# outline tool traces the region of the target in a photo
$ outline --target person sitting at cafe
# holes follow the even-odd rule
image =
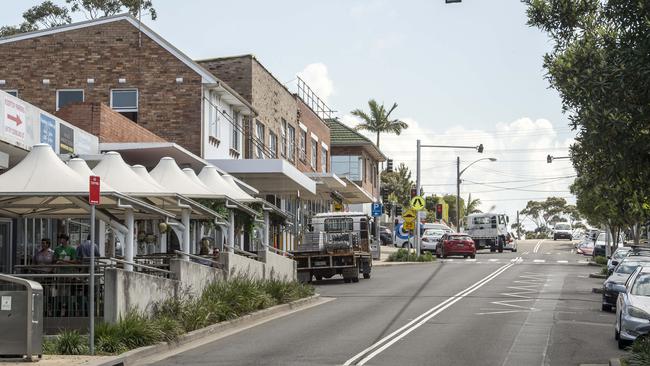
[[[88,235],[86,240],[76,248],[76,256],[78,260],[83,261],[89,261],[92,253],[91,251],[94,250],[94,254],[95,258],[100,257],[99,250],[97,244],[93,244],[91,241],[90,235]]]
[[[52,265],[54,262],[54,251],[50,248],[51,244],[51,240],[47,238],[43,238],[41,241],[41,246],[38,251],[34,254],[33,259],[33,264],[38,265]],[[48,268],[42,268],[41,271],[46,272],[52,272],[52,267]]]
[[[69,244],[69,236],[66,234],[61,234],[59,237],[59,245],[54,251],[54,258],[55,262],[59,264],[70,263],[74,263],[76,260],[76,252],[75,248],[71,247]]]

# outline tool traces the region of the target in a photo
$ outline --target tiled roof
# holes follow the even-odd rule
[[[369,139],[354,129],[347,126],[337,119],[326,119],[326,123],[330,129],[330,144],[333,146],[352,146],[356,145],[364,147],[369,150],[372,155],[379,161],[385,161],[386,157],[376,145]]]

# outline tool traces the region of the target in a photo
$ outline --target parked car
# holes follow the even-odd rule
[[[640,266],[650,264],[650,257],[629,257],[627,258],[623,258],[621,262],[617,265],[612,274],[604,281],[603,286],[602,304],[601,309],[604,311],[611,311],[613,307],[615,307],[619,293],[616,289],[618,285],[624,285],[631,274]]]
[[[450,228],[444,224],[438,223],[425,223],[421,225],[421,230],[423,231],[429,229],[435,229],[442,230],[446,233],[453,233],[454,231]]]
[[[580,245],[577,249],[577,253],[582,254],[588,256],[592,256],[594,248],[594,244],[596,244],[592,241],[588,241],[581,244]]]
[[[608,273],[610,273],[611,274],[616,266],[628,255],[632,248],[628,247],[619,247],[608,259],[607,265]]]
[[[615,285],[614,288],[620,292],[617,300],[616,309],[615,332],[615,338],[618,342],[618,348],[623,349],[630,345],[637,337],[646,334],[650,331],[650,267],[644,266],[640,266],[636,270],[628,279],[625,285]]]
[[[381,245],[391,245],[393,242],[393,235],[391,230],[384,226],[380,226],[380,239]]]
[[[423,234],[421,240],[421,251],[428,251],[435,252],[440,239],[445,233],[442,229],[426,229]]]
[[[595,241],[594,249],[593,254],[594,257],[601,256],[606,256],[606,232],[600,232],[597,237]],[[620,246],[624,245],[624,238],[621,234],[619,237],[618,245]]]
[[[436,247],[436,256],[445,258],[451,255],[461,255],[466,258],[468,257],[475,258],[476,252],[476,248],[474,242],[471,237],[466,234],[460,234],[456,233],[448,234],[450,233],[443,235]]]
[[[553,231],[553,240],[564,239],[572,240],[573,236],[571,225],[566,223],[558,223],[554,226]]]

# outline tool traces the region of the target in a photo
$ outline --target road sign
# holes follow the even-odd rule
[[[413,221],[405,221],[403,225],[403,229],[407,231],[415,230],[415,222]]]
[[[406,211],[402,216],[406,223],[407,222],[414,222],[416,217],[416,213],[415,210],[411,209],[410,209]]]
[[[423,197],[421,196],[416,196],[412,198],[410,202],[411,207],[415,210],[418,211],[422,210],[425,206],[425,201]]]
[[[372,203],[372,205],[371,212],[373,217],[378,217],[382,215],[382,204],[380,203]]]
[[[333,206],[334,206],[334,210],[335,212],[339,212],[343,211],[343,205],[341,203],[335,202]]]
[[[100,204],[100,177],[98,176],[90,176],[89,179],[89,204],[94,205]]]

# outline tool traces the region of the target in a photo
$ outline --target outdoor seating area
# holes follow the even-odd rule
[[[2,271],[40,283],[43,288],[43,313],[46,332],[62,328],[83,328],[89,315],[90,282],[89,252],[95,250],[94,275],[94,314],[96,318],[117,319],[132,306],[145,310],[155,301],[174,296],[188,288],[201,288],[208,280],[225,278],[236,273],[252,272],[256,276],[263,277],[269,273],[277,273],[295,279],[295,267],[286,253],[269,245],[268,226],[272,214],[276,223],[287,218],[277,214],[277,209],[252,196],[237,186],[232,177],[220,174],[214,167],[205,166],[198,176],[191,168],[181,169],[172,158],[163,158],[150,172],[142,166],[128,166],[117,152],[105,153],[99,161],[89,162],[75,157],[64,163],[47,144],[39,144],[17,165],[0,176],[0,216],[12,221],[14,254],[3,263]],[[91,243],[88,195],[89,176],[100,176],[101,200],[96,207],[95,244]],[[287,261],[284,268],[275,268],[271,271],[264,268],[269,249],[279,254],[269,253]],[[138,286],[159,293],[139,296]],[[242,220],[254,228],[247,233],[241,231]],[[189,275],[190,270],[202,275]]]

